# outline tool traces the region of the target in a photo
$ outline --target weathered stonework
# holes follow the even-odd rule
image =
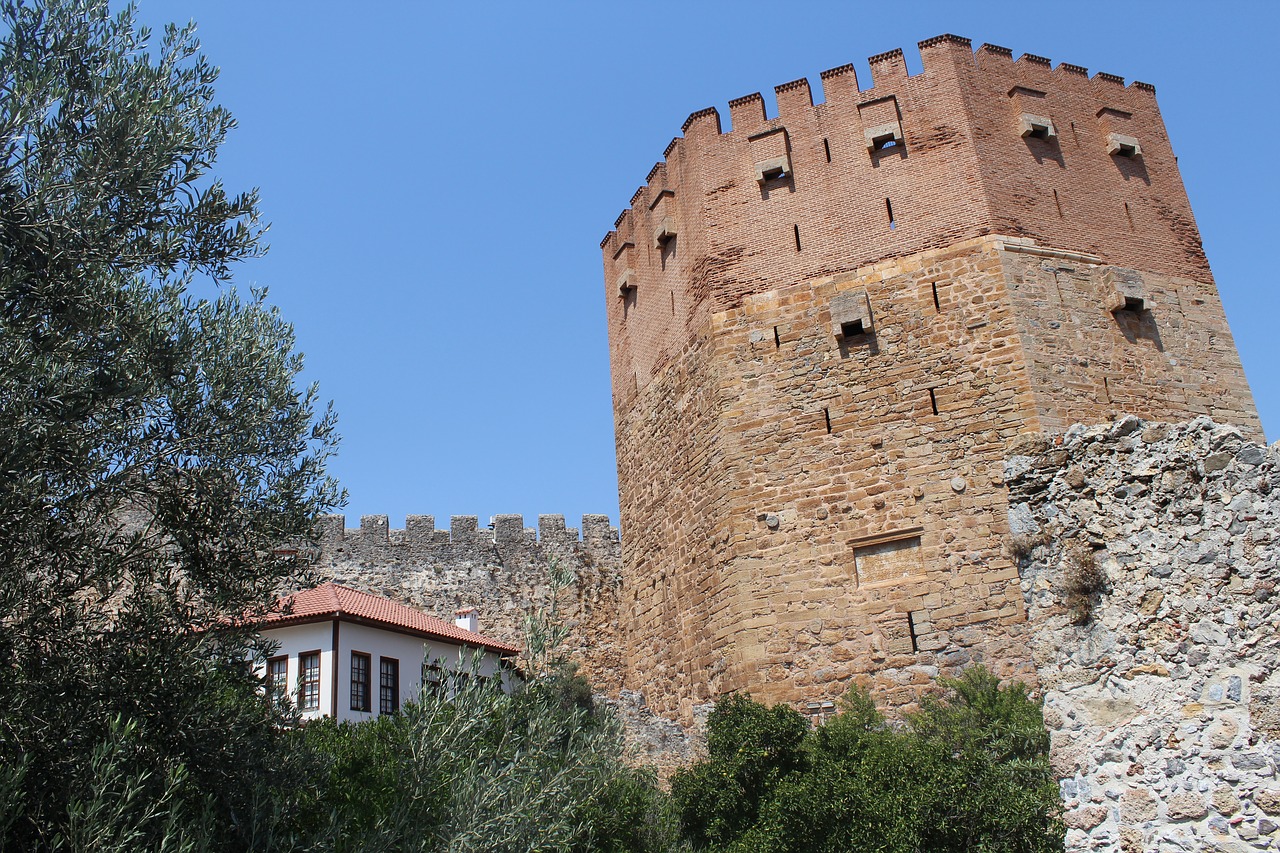
[[[433,517],[410,515],[403,530],[389,530],[387,516],[363,516],[359,529],[346,529],[344,516],[329,516],[321,522],[313,567],[326,580],[334,580],[398,600],[447,620],[460,607],[477,607],[481,632],[524,648],[524,616],[550,606],[553,588],[549,567],[552,561],[573,571],[574,582],[558,595],[558,614],[570,631],[562,650],[576,660],[600,691],[616,692],[620,684],[623,639],[616,632],[620,578],[620,549],[617,530],[604,515],[584,515],[582,531],[566,527],[563,515],[541,515],[538,529],[525,528],[521,515],[496,515],[491,528],[479,529],[476,516],[453,516],[449,530],[436,530]]]
[[[1009,460],[1010,521],[1030,627],[1029,644],[1052,737],[1052,758],[1066,806],[1068,849],[1143,853],[1147,851],[1246,851],[1280,849],[1280,501],[1280,443],[1269,448],[1247,442],[1238,429],[1201,418],[1181,425],[1149,424],[1131,417],[1103,427],[1072,427],[1056,442],[1047,442]],[[1089,566],[1100,568],[1105,580],[1086,587],[1083,606],[1069,606],[1069,588]]]
[[[656,767],[665,778],[690,760],[701,741],[701,722],[711,707],[696,708],[694,724],[686,728],[656,714],[640,693],[621,689],[626,637],[619,624],[620,548],[618,532],[605,515],[584,515],[582,529],[566,528],[563,515],[539,515],[538,529],[525,528],[520,515],[498,515],[489,527],[481,529],[475,516],[453,516],[448,530],[436,530],[432,516],[410,515],[403,530],[390,530],[386,515],[364,516],[358,529],[346,529],[343,515],[322,518],[311,559],[313,567],[322,580],[334,580],[400,601],[447,620],[462,607],[476,607],[481,632],[526,649],[525,617],[540,610],[549,612],[555,587],[550,566],[572,570],[573,582],[558,592],[555,617],[567,628],[567,637],[557,651],[574,661],[596,690],[596,700],[616,712],[623,723],[626,741],[637,761]]]
[[[622,516],[624,681],[659,712],[690,721],[694,707],[730,690],[749,690],[759,699],[801,704],[833,700],[858,681],[900,706],[938,674],[980,660],[1001,675],[1031,676],[1016,568],[1004,551],[1008,514],[1002,459],[1022,438],[1128,413],[1170,421],[1207,414],[1259,436],[1259,424],[1151,87],[1026,55],[1015,62],[1009,50],[945,35],[921,43],[924,73],[908,76],[900,50],[872,57],[873,87],[860,91],[851,66],[823,73],[824,103],[814,104],[806,80],[777,87],[779,117],[767,118],[759,94],[731,101],[732,130],[723,131],[715,109],[695,112],[602,242]]]

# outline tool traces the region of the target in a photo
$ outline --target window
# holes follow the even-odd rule
[[[367,712],[371,710],[371,659],[369,654],[353,651],[351,655],[351,710],[356,711]]]
[[[443,695],[447,687],[446,683],[444,670],[439,662],[432,662],[424,665],[424,686],[427,691],[435,695]]]
[[[399,708],[399,675],[398,660],[384,657],[380,657],[380,700],[379,707],[380,713],[396,713]]]
[[[267,661],[266,684],[268,695],[273,698],[286,698],[288,693],[288,656],[280,656],[271,658]]]
[[[320,651],[299,654],[299,672],[298,707],[302,710],[318,710],[320,706]]]

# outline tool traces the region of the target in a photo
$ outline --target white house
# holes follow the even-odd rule
[[[304,718],[334,716],[341,721],[364,721],[392,711],[418,696],[424,672],[430,682],[454,670],[468,671],[474,659],[478,664],[475,674],[483,678],[498,678],[508,690],[513,676],[511,663],[519,649],[476,632],[474,609],[459,610],[456,625],[381,597],[329,582],[281,599],[275,611],[261,622],[260,634],[278,643],[278,652],[265,663],[268,688],[292,699]]]

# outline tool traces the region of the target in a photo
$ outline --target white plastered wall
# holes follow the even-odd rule
[[[346,621],[339,621],[336,656],[334,648],[334,621],[325,622],[271,629],[262,632],[264,636],[280,644],[276,655],[288,655],[289,696],[297,702],[298,654],[319,649],[321,653],[320,709],[301,713],[306,718],[333,715],[335,692],[334,674],[336,665],[336,710],[339,721],[363,721],[378,717],[380,658],[395,658],[399,663],[401,705],[418,698],[424,661],[436,662],[446,669],[469,668],[475,650],[438,640],[433,640]],[[351,710],[351,660],[353,651],[370,655],[371,700],[369,712]],[[479,661],[478,674],[485,677],[501,676],[504,690],[511,690],[511,677],[496,653],[485,650]]]

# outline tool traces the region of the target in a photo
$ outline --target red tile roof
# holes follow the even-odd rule
[[[453,624],[382,597],[329,582],[317,587],[306,589],[280,599],[274,611],[260,622],[260,628],[268,629],[340,618],[463,645],[482,647],[505,655],[518,653],[518,647],[460,628]]]

